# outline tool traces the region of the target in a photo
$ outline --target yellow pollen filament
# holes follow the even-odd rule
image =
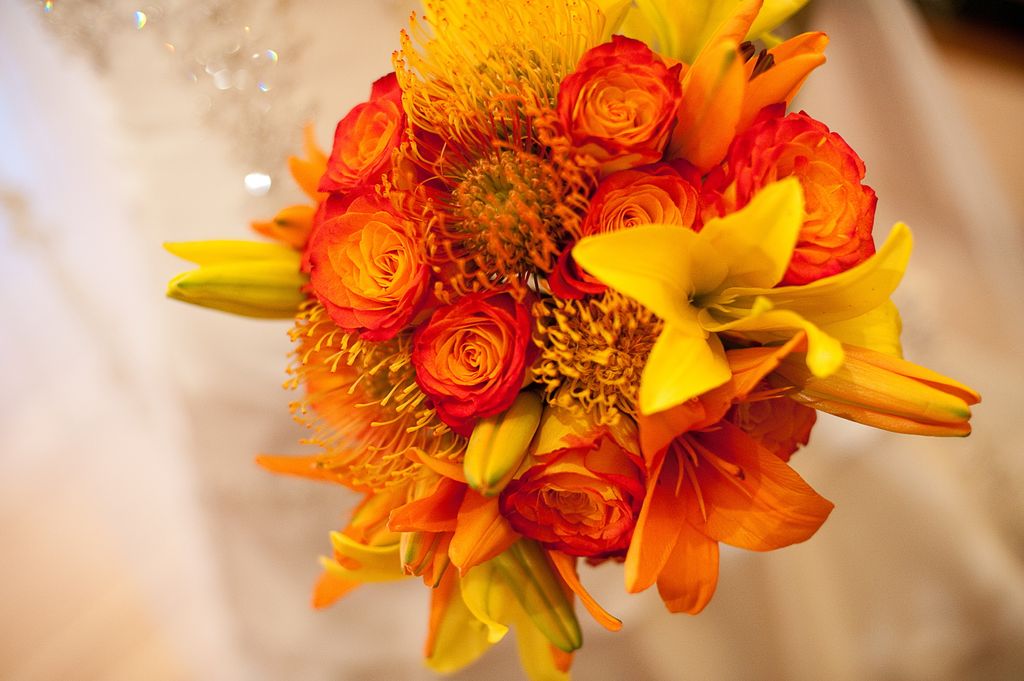
[[[611,290],[602,295],[581,300],[543,299],[534,306],[534,314],[537,319],[538,337],[534,340],[541,349],[541,355],[534,369],[535,378],[545,385],[547,401],[569,408],[595,413],[601,423],[615,424],[622,413],[634,417],[637,412],[637,389],[645,363],[663,323],[648,310]]]
[[[419,472],[421,465],[408,455],[414,451],[446,461],[460,461],[466,440],[456,435],[441,421],[416,383],[411,357],[411,337],[405,333],[383,342],[365,341],[336,327],[319,304],[309,304],[300,313],[291,334],[297,346],[288,387],[306,386],[306,395],[292,404],[294,417],[313,432],[303,443],[319,445],[324,450],[317,465],[337,476],[338,481],[359,489],[380,490],[404,483]]]

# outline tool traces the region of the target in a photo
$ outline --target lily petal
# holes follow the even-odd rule
[[[711,538],[738,547],[758,551],[767,551],[804,541],[814,534],[832,510],[833,504],[819,495],[791,468],[778,457],[762,447],[739,428],[723,421],[718,429],[691,434],[692,442],[701,456],[701,465],[695,468],[707,515],[706,525],[698,511],[688,509],[688,520]]]
[[[824,33],[817,32],[803,34],[787,40],[767,52],[774,58],[774,66],[749,81],[741,115],[737,128],[738,133],[746,130],[760,111],[766,106],[782,102],[789,104],[811,72],[826,61],[824,51],[828,43],[828,36]]]
[[[580,599],[584,606],[597,622],[610,631],[619,631],[622,627],[622,622],[604,609],[585,588],[579,578],[576,568],[576,558],[557,551],[548,551],[548,558],[563,580]]]
[[[826,378],[817,378],[807,373],[797,356],[786,359],[775,372],[789,384],[800,389],[790,397],[808,406],[845,418],[890,431],[934,436],[967,436],[970,432],[970,406],[980,401],[980,396],[968,387],[944,376],[901,359],[862,348],[846,346],[847,359],[842,368],[833,375]]]
[[[698,58],[684,76],[682,84],[682,100],[666,154],[667,159],[686,159],[704,174],[723,159],[736,132],[740,117],[747,82],[744,64],[739,54],[737,41],[726,40],[709,46]]]
[[[626,557],[624,573],[626,591],[633,593],[642,591],[654,584],[667,563],[683,528],[682,516],[682,505],[676,494],[676,483],[680,474],[678,462],[674,457],[663,457],[658,465],[649,471],[648,488]]]
[[[800,182],[793,176],[763,187],[743,209],[724,217],[711,220],[702,228],[699,238],[708,242],[728,262],[728,274],[720,284],[722,288],[741,287],[772,288],[781,280],[789,265],[804,219],[804,194]],[[698,287],[696,293],[706,293],[710,289]]]
[[[342,565],[339,561],[327,558],[320,558],[324,568],[340,579],[364,582],[379,582],[399,580],[405,577],[401,567],[398,544],[383,546],[370,546],[359,543],[339,532],[333,532],[330,536],[335,553],[346,560],[346,565]],[[352,565],[357,567],[349,567],[348,563]]]
[[[718,542],[708,538],[687,523],[683,523],[685,527],[681,533],[664,569],[659,576],[657,582],[659,594],[670,612],[696,614],[702,611],[710,601],[716,589],[719,571],[719,551]]]
[[[791,338],[795,334],[801,332],[806,333],[807,351],[805,356],[807,365],[816,376],[827,376],[835,372],[842,364],[844,355],[841,343],[798,314],[789,310],[771,309],[769,301],[759,298],[753,309],[749,315],[729,322],[716,322],[712,314],[706,311],[701,316],[702,325],[707,331],[720,332],[728,332],[745,337],[756,342],[769,342]]]
[[[460,583],[462,599],[468,609],[486,628],[488,641],[492,644],[501,640],[510,629],[503,620],[507,620],[512,604],[512,597],[505,586],[499,572],[493,564],[485,564],[469,571],[461,576]]]
[[[448,571],[437,588],[432,590],[428,634],[424,652],[427,666],[438,673],[450,673],[460,670],[480,657],[491,645],[487,629],[466,605],[461,594],[459,579],[453,571]]]
[[[642,414],[654,414],[677,406],[728,381],[731,376],[721,341],[714,335],[705,337],[703,333],[694,333],[691,328],[676,326],[666,322],[650,354],[642,374],[640,389],[640,410]]]
[[[848,320],[822,325],[822,330],[830,336],[846,345],[861,347],[896,357],[902,357],[902,346],[900,338],[902,329],[902,324],[898,309],[890,299],[885,303],[861,315]]]
[[[500,512],[498,499],[485,497],[469,489],[458,512],[457,526],[449,548],[449,555],[454,565],[464,574],[473,567],[491,559],[500,554],[511,546],[519,536]]]
[[[802,285],[769,289],[759,288],[728,288],[721,292],[722,299],[733,298],[734,302],[721,308],[739,316],[738,309],[752,307],[756,298],[761,297],[770,301],[775,308],[790,310],[816,325],[825,325],[847,320],[869,312],[884,304],[898,285],[906,268],[912,248],[912,238],[909,228],[904,223],[896,223],[884,244],[873,256],[847,271]]]
[[[584,238],[574,247],[572,254],[578,264],[607,285],[642,304],[667,322],[696,328],[696,310],[688,303],[695,290],[695,281],[699,276],[704,286],[720,284],[726,273],[724,262],[699,239],[698,233],[675,225],[656,225],[652,224]]]

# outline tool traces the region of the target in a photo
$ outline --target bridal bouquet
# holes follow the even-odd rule
[[[781,42],[769,32],[803,3],[793,0],[430,0],[402,35],[394,67],[338,125],[329,157],[308,138],[305,158],[292,158],[291,171],[312,201],[253,226],[271,241],[168,244],[169,251],[199,265],[169,284],[174,298],[243,315],[294,318],[291,385],[299,394],[292,409],[320,450],[308,456],[260,456],[259,463],[272,471],[339,483],[364,495],[346,527],[334,534],[313,601],[323,607],[361,584],[416,577],[431,590],[426,662],[439,671],[461,669],[514,628],[523,664],[531,679],[564,679],[582,639],[574,601],[609,630],[622,625],[587,592],[577,572],[581,564],[621,563],[627,592],[656,587],[670,612],[698,613],[716,590],[720,542],[759,552],[808,540],[833,509],[788,464],[793,453],[808,441],[818,410],[896,433],[967,436],[974,390],[901,358],[898,314],[890,299],[911,254],[911,231],[898,223],[877,248],[872,234],[876,198],[857,153],[821,121],[786,108],[810,72],[823,63],[827,36],[810,32]]]

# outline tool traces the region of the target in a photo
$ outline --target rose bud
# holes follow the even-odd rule
[[[530,465],[506,486],[500,497],[501,511],[516,532],[570,555],[598,558],[623,555],[629,544],[645,493],[643,461],[639,458],[635,426],[625,417],[614,427],[600,426],[564,408],[549,406],[544,412]]]
[[[793,256],[781,285],[803,284],[847,270],[870,257],[875,251],[872,234],[876,200],[875,191],[862,183],[865,173],[864,163],[839,135],[830,131],[825,125],[802,112],[780,117],[782,106],[765,108],[750,128],[735,139],[727,157],[727,175],[733,186],[735,206],[729,212],[744,207],[762,187],[791,175],[799,179],[804,191],[806,216]]]
[[[364,339],[377,341],[391,338],[406,326],[418,308],[428,287],[430,273],[420,235],[412,222],[399,216],[391,204],[371,190],[365,190],[347,202],[344,208],[333,213],[316,227],[307,252],[312,292],[325,308],[333,321],[342,329],[359,332]]]
[[[406,119],[401,101],[401,92],[395,74],[391,73],[373,83],[370,100],[356,106],[339,122],[336,128],[333,148],[327,164],[327,169],[320,182],[319,190],[323,192],[347,192],[363,184],[375,184],[391,167],[392,153],[399,145],[406,126]]]
[[[667,67],[661,59],[642,42],[616,35],[610,42],[598,46],[585,53],[574,71],[562,81],[557,98],[557,111],[564,129],[576,151],[591,156],[599,164],[602,174],[648,164],[661,160],[681,97],[679,74],[681,66]]]
[[[452,305],[438,308],[415,334],[412,358],[419,386],[432,400],[440,418],[460,435],[469,436],[478,420],[501,413],[511,406],[524,382],[525,371],[536,351],[531,339],[532,321],[529,305],[516,302],[509,293],[501,290],[467,295]]]

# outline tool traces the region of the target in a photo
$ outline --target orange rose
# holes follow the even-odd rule
[[[737,425],[761,445],[783,460],[788,462],[793,453],[808,442],[812,428],[816,421],[816,410],[783,396],[777,396],[772,398],[740,403],[733,406],[726,418]]]
[[[560,83],[556,110],[575,150],[594,157],[604,174],[651,163],[661,160],[681,98],[679,77],[680,65],[670,68],[642,42],[616,35],[611,42],[595,47],[584,54],[575,70]]]
[[[629,544],[645,493],[643,461],[638,457],[635,429],[626,418],[614,429],[584,423],[564,409],[549,406],[545,411],[536,440],[536,452],[529,466],[506,486],[500,497],[500,509],[514,530],[549,547],[571,555],[597,558],[623,555]]]
[[[307,253],[312,291],[336,324],[345,330],[359,331],[363,338],[376,341],[391,338],[407,325],[423,299],[429,283],[429,269],[419,233],[414,224],[398,215],[393,206],[370,189],[349,199],[315,228]]]
[[[326,172],[320,181],[319,190],[325,192],[347,192],[363,184],[374,184],[390,169],[393,152],[398,146],[406,126],[406,119],[401,101],[401,92],[395,74],[391,73],[375,82],[372,88],[370,100],[353,108],[337,125],[333,148],[328,161]]]
[[[437,309],[428,321],[418,329],[415,336],[412,357],[419,386],[432,399],[439,417],[458,434],[469,436],[478,420],[501,413],[513,403],[523,383],[526,369],[536,351],[531,339],[532,317],[527,304],[518,303],[505,291],[469,294],[454,304]]]
[[[701,180],[693,167],[681,161],[678,165],[658,164],[647,167],[617,172],[603,179],[591,201],[589,209],[581,229],[582,236],[616,231],[646,224],[674,224],[689,228],[698,227],[698,189]],[[564,249],[549,280],[553,294],[563,298],[580,299],[586,295],[604,292],[608,288],[580,269],[570,255],[575,242]]]
[[[842,272],[865,260],[875,252],[872,234],[876,200],[875,191],[862,183],[865,173],[864,163],[840,136],[803,112],[780,116],[784,109],[782,105],[765,108],[750,128],[736,138],[729,150],[725,183],[733,183],[734,206],[724,206],[727,212],[741,208],[763,187],[782,178],[794,176],[800,180],[805,196],[807,216],[782,285],[799,285]]]

